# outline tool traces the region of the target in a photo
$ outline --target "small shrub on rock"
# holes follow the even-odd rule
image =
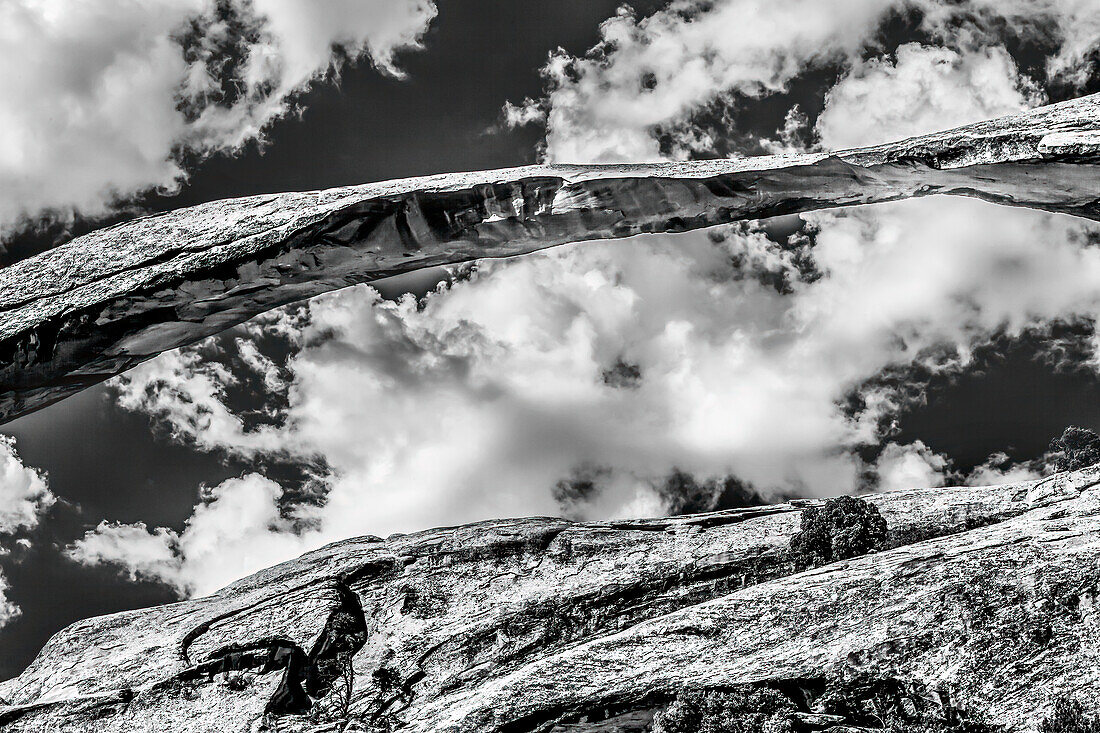
[[[666,708],[655,715],[652,733],[791,733],[795,730],[790,718],[797,709],[788,698],[775,690],[749,687],[730,690],[691,691],[682,693]]]
[[[1073,698],[1063,697],[1055,700],[1051,713],[1048,717],[1041,722],[1038,728],[1039,733],[1100,733],[1100,714],[1088,714],[1083,704]]]
[[[827,500],[824,506],[804,509],[801,518],[801,530],[791,539],[790,548],[795,565],[800,568],[814,567],[862,555],[882,545],[886,540],[887,523],[873,504],[855,497],[845,496]]]
[[[1070,426],[1065,429],[1062,435],[1051,441],[1048,451],[1048,455],[1055,470],[1060,471],[1078,470],[1100,463],[1100,436],[1091,430],[1074,426]]]

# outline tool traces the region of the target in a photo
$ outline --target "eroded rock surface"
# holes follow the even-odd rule
[[[998,487],[914,490],[870,496],[890,524],[887,546],[875,554],[795,573],[787,548],[806,502],[674,518],[585,524],[546,518],[503,520],[382,539],[367,537],[340,542],[245,578],[209,597],[81,621],[54,636],[23,675],[0,685],[0,728],[6,731],[431,731],[504,733],[646,731],[655,710],[682,691],[761,683],[798,691],[804,730],[843,730],[844,720],[813,707],[826,681],[864,676],[883,681],[920,704],[976,711],[1009,732],[1031,730],[1059,693],[1100,701],[1100,608],[1100,467],[1038,481]]]
[[[834,153],[654,164],[589,166],[555,165],[432,176],[321,191],[266,195],[214,202],[109,227],[0,270],[0,423],[25,414],[123,371],[163,351],[198,340],[274,307],[336,289],[430,266],[521,254],[570,242],[693,229],[744,219],[945,193],[1099,219],[1100,95],[1091,96],[957,129],[880,146]]]

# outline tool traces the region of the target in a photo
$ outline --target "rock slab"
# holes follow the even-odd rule
[[[806,502],[663,519],[589,523],[543,518],[502,520],[381,539],[367,536],[334,544],[236,582],[209,597],[81,621],[55,635],[21,676],[0,684],[0,728],[7,732],[206,731],[483,731],[499,733],[647,731],[654,711],[681,691],[763,683],[813,696],[827,680],[868,676],[910,689],[915,704],[935,703],[978,712],[1007,731],[1031,731],[1059,693],[1100,701],[1100,467],[1032,482],[995,487],[912,490],[871,496],[890,526],[886,547],[876,553],[798,573],[787,548]],[[836,718],[808,706],[800,715],[808,729],[843,729]]]

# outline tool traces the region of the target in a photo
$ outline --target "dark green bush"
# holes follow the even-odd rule
[[[791,733],[794,729],[790,716],[797,710],[787,697],[772,689],[747,687],[727,690],[693,691],[684,692],[654,717],[652,733]]]
[[[814,567],[862,555],[882,545],[886,540],[887,524],[875,506],[864,500],[847,496],[827,500],[824,506],[807,508],[801,514],[801,530],[791,539],[790,550],[796,566],[800,568]]]
[[[1076,470],[1100,463],[1100,436],[1091,430],[1074,426],[1070,426],[1065,429],[1062,435],[1051,441],[1048,452],[1049,457],[1054,468],[1058,471]]]
[[[1062,697],[1055,700],[1051,713],[1048,717],[1041,722],[1038,728],[1039,733],[1100,733],[1100,714],[1089,715],[1084,706],[1077,700],[1067,697]]]

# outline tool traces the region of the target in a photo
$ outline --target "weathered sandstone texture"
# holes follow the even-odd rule
[[[0,270],[0,423],[25,414],[119,373],[163,351],[191,343],[272,308],[331,290],[431,266],[522,254],[569,242],[624,237],[647,232],[677,232],[739,220],[942,193],[972,196],[995,202],[1099,219],[1100,94],[897,143],[833,153],[637,165],[551,165],[415,178],[314,192],[274,194],[216,202],[111,226]]]
[[[914,704],[975,711],[1009,731],[1031,731],[1058,694],[1100,702],[1100,467],[1015,485],[902,491],[868,497],[889,521],[888,545],[877,553],[796,573],[786,549],[806,502],[673,518],[584,524],[545,518],[502,520],[406,535],[345,540],[245,578],[208,597],[82,621],[54,636],[22,676],[0,684],[0,728],[9,733],[147,731],[370,731],[523,733],[541,731],[604,733],[647,730],[653,713],[680,691],[762,682],[799,693],[803,730],[853,731],[813,706],[826,680],[862,676],[893,681]]]

